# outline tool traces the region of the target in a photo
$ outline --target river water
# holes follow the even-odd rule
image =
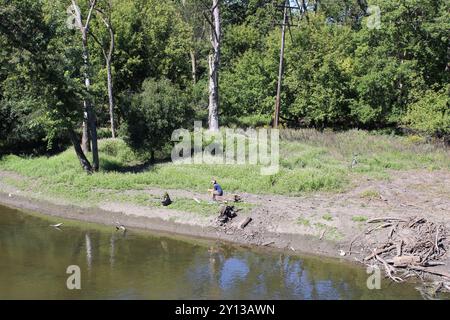
[[[300,257],[278,252],[271,252],[239,247],[212,241],[173,237],[135,230],[129,230],[124,234],[113,227],[70,221],[22,212],[0,206],[0,299],[421,299],[413,284],[394,284],[383,280],[380,290],[368,290],[366,283],[368,275],[364,268],[339,260],[314,257]],[[66,283],[69,276],[66,272],[69,265],[80,266],[81,290],[68,290]],[[59,229],[49,226],[62,221],[64,225]]]

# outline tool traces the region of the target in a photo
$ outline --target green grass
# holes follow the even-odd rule
[[[25,180],[15,182],[22,189],[28,189],[77,203],[96,203],[121,194],[126,190],[141,190],[151,187],[185,189],[204,193],[210,186],[210,178],[215,176],[226,192],[245,192],[261,194],[272,194],[295,195],[319,191],[341,191],[351,186],[351,182],[358,181],[367,176],[382,178],[389,177],[391,170],[434,169],[450,170],[450,152],[430,144],[418,142],[411,143],[407,138],[383,135],[378,135],[356,130],[338,133],[309,130],[282,130],[280,145],[280,169],[277,174],[270,176],[260,175],[260,165],[240,165],[176,164],[169,162],[164,162],[151,166],[146,166],[146,156],[134,153],[121,139],[105,139],[99,141],[101,168],[100,172],[88,176],[82,171],[72,148],[52,157],[23,157],[8,155],[0,159],[0,170],[18,172]],[[180,199],[172,207],[181,210],[190,210],[206,214],[210,209],[207,204],[197,204],[189,199]],[[150,205],[146,199],[127,195],[125,201]],[[358,162],[354,168],[350,168],[351,159],[356,153]]]
[[[324,214],[322,217],[322,219],[326,220],[327,221],[331,221],[333,220],[333,216],[331,214],[327,213],[328,214]]]
[[[314,226],[319,229],[325,229],[329,228],[329,226],[325,224],[320,222],[316,222],[315,224],[314,222]]]
[[[300,218],[297,219],[297,224],[302,225],[307,227],[311,226],[311,222],[308,219],[300,217]]]
[[[360,195],[361,198],[366,198],[371,199],[380,198],[380,193],[378,191],[374,190],[364,190]]]
[[[356,216],[352,216],[352,221],[357,222],[364,222],[368,220],[369,219],[365,216],[359,215],[354,215]]]
[[[337,227],[331,226],[325,224],[320,222],[316,222],[315,224],[314,222],[314,227],[318,229],[318,230],[325,231],[324,238],[330,240],[342,240],[345,236],[344,234],[337,229]]]

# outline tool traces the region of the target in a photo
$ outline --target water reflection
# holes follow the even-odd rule
[[[114,268],[114,264],[115,248],[115,237],[113,233],[110,238],[110,266],[112,270]]]
[[[65,222],[61,233],[49,227],[50,219],[26,215],[20,212],[0,207],[0,299],[20,298],[79,299],[90,298],[113,299],[322,299],[379,299],[420,298],[420,294],[409,284],[393,285],[383,282],[381,290],[367,290],[366,285],[367,276],[364,269],[336,261],[312,258],[300,258],[280,253],[258,253],[217,242],[209,242],[205,244],[194,243],[141,233],[131,230],[127,235],[117,232],[114,227],[94,227],[81,223]],[[82,276],[82,290],[67,290],[65,271],[68,265],[80,265]]]
[[[89,272],[91,271],[92,263],[92,252],[91,241],[90,237],[88,233],[86,233],[85,236],[86,255],[86,258],[88,270]]]

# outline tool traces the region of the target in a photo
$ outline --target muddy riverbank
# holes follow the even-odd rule
[[[259,246],[333,257],[355,259],[346,252],[353,237],[365,228],[367,220],[386,215],[407,218],[420,216],[450,226],[450,173],[446,171],[425,171],[399,172],[389,180],[375,180],[367,179],[348,191],[339,193],[316,193],[298,197],[290,197],[278,195],[269,195],[241,194],[244,203],[249,204],[251,208],[223,226],[217,223],[215,211],[207,215],[159,207],[155,207],[123,201],[102,201],[94,205],[74,205],[64,199],[46,196],[41,194],[31,186],[25,189],[20,189],[6,183],[0,179],[0,203],[11,207],[39,212],[45,214],[84,221],[94,222],[113,226],[117,220],[129,228],[137,228],[226,241],[243,245]],[[143,190],[128,190],[123,193],[124,197],[145,196],[156,196],[168,191],[174,202],[179,199],[205,202],[209,201],[208,195],[187,190],[166,190],[155,188],[148,188]],[[4,177],[20,179],[18,174],[0,171],[0,178]],[[239,226],[240,222],[249,216],[253,219],[243,230]],[[98,190],[103,194],[108,194],[109,190]]]
[[[224,241],[241,245],[257,246],[287,250],[292,252],[337,257],[341,243],[324,240],[307,234],[300,234],[276,233],[265,230],[259,226],[258,221],[248,225],[245,229],[241,229],[237,226],[238,218],[231,222],[224,228],[215,223],[215,218],[202,218],[188,219],[195,214],[170,210],[147,208],[121,204],[106,204],[99,207],[85,207],[73,205],[53,203],[45,200],[35,199],[17,194],[0,192],[0,203],[6,206],[27,211],[30,211],[61,218],[97,223],[114,226],[117,221],[130,229],[134,228],[201,238]],[[176,219],[177,216],[184,216],[184,219]]]

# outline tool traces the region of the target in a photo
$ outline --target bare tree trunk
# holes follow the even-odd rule
[[[81,165],[84,170],[88,173],[92,173],[92,167],[89,161],[86,157],[85,154],[82,149],[78,140],[76,133],[72,130],[73,129],[69,130],[69,136]]]
[[[89,132],[87,121],[87,115],[85,103],[84,104],[84,110],[83,115],[84,113],[84,118],[82,124],[82,134],[81,147],[84,153],[87,153],[91,151],[91,147],[90,143]]]
[[[279,63],[279,69],[277,86],[276,99],[274,116],[273,123],[273,128],[278,128],[280,111],[281,96],[281,92],[283,73],[283,61],[284,57],[285,39],[285,33],[288,20],[287,21],[287,16],[289,1],[286,0],[285,5],[284,3],[283,18],[281,37],[281,43]],[[304,6],[304,10],[306,10],[305,8]],[[304,5],[304,0],[303,3]]]
[[[89,0],[89,11],[84,26],[83,24],[81,12],[75,0],[72,0],[72,4],[75,15],[76,24],[81,33],[82,39],[82,53],[84,68],[84,74],[86,91],[86,95],[84,99],[84,104],[85,120],[83,126],[83,140],[82,138],[83,149],[87,149],[86,146],[87,136],[91,139],[93,162],[92,170],[98,171],[99,167],[99,161],[97,139],[96,117],[90,98],[90,81],[89,74],[90,68],[88,46],[88,38],[89,26],[93,11],[96,5],[96,0]],[[86,133],[86,127],[88,130],[87,135]]]
[[[197,65],[198,51],[199,41],[204,39],[203,38],[206,30],[205,25],[199,18],[199,15],[205,15],[205,6],[208,7],[204,1],[182,0],[179,7],[179,11],[183,19],[188,25],[192,26],[192,32],[191,43],[192,47],[190,49],[191,77],[194,85],[196,84],[198,79],[197,74]],[[210,0],[206,0],[207,2],[212,1]],[[212,20],[209,17],[208,20]]]
[[[212,13],[212,21],[209,21],[211,26],[211,39],[212,51],[209,56],[208,63],[209,61],[209,130],[214,131],[218,131],[219,127],[218,111],[219,109],[219,76],[218,72],[220,61],[220,28],[220,23],[219,0],[213,0]]]
[[[99,162],[98,149],[97,138],[96,117],[90,99],[89,93],[90,87],[89,68],[90,69],[88,48],[87,37],[88,36],[87,31],[88,31],[85,27],[82,31],[83,58],[85,71],[84,70],[85,84],[87,94],[84,101],[85,111],[87,115],[87,126],[89,131],[91,142],[93,161],[93,170],[98,172],[99,166]]]
[[[111,65],[112,57],[114,50],[115,43],[114,40],[114,33],[112,28],[110,16],[108,20],[103,19],[104,22],[110,34],[110,45],[108,54],[105,56],[107,68],[107,76],[108,92],[109,106],[110,118],[112,138],[116,138],[115,129],[114,109],[113,88],[112,70]],[[109,4],[111,13],[111,1]]]
[[[190,52],[191,64],[191,72],[192,76],[193,84],[196,84],[197,80],[197,65],[196,54],[194,50],[192,48]]]
[[[116,138],[115,129],[114,111],[113,90],[113,84],[111,66],[111,62],[108,58],[106,62],[107,66],[107,78],[109,106],[110,119],[111,127],[112,138]]]
[[[109,0],[107,4],[107,11],[96,9],[96,12],[106,27],[109,33],[109,48],[107,53],[103,43],[92,34],[93,39],[97,42],[101,49],[106,63],[107,73],[107,81],[108,95],[109,109],[111,129],[111,134],[114,139],[116,135],[114,113],[113,84],[112,71],[111,63],[115,46],[115,38],[114,31],[112,25],[111,18],[112,6],[112,2],[113,1]]]
[[[214,131],[218,131],[219,126],[218,121],[218,108],[219,106],[218,101],[217,70],[217,66],[214,58],[214,54],[210,54],[208,59],[209,63],[209,71],[210,69],[209,76],[209,116],[208,120],[209,126],[209,130]]]

